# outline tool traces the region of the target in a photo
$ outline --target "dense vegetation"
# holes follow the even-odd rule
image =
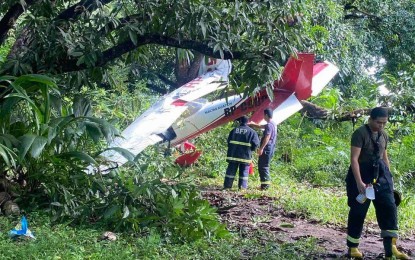
[[[109,246],[115,250],[112,254],[140,258],[144,252],[135,247],[148,248],[148,257],[177,258],[192,246],[194,258],[203,257],[208,249],[210,255],[229,253],[231,247],[239,248],[231,258],[237,258],[242,251],[263,258],[296,250],[306,252],[314,241],[305,241],[282,252],[284,246],[266,245],[266,251],[258,253],[250,247],[259,245],[228,232],[223,224],[219,223],[215,211],[199,194],[200,187],[211,184],[220,187],[226,165],[224,139],[231,126],[225,126],[202,136],[194,142],[204,152],[197,166],[183,169],[173,164],[173,157],[165,158],[161,147],[150,148],[136,158],[127,152],[119,149],[130,161],[128,165],[108,175],[85,175],[84,170],[87,165],[100,163],[99,153],[107,148],[107,143],[137,116],[152,104],[159,94],[168,92],[194,77],[203,54],[233,60],[233,72],[228,90],[249,93],[258,86],[266,87],[279,76],[286,58],[298,51],[315,52],[318,58],[331,60],[341,69],[340,74],[325,91],[311,102],[328,112],[322,117],[298,113],[280,126],[278,148],[273,164],[273,188],[268,194],[279,199],[277,203],[288,210],[295,210],[319,221],[345,225],[346,209],[343,181],[349,160],[349,139],[354,127],[364,123],[365,117],[357,113],[380,104],[391,107],[393,113],[387,130],[391,138],[389,152],[396,185],[405,197],[399,212],[400,226],[406,236],[414,235],[414,221],[411,217],[415,211],[414,183],[415,103],[413,92],[415,69],[413,62],[415,7],[412,1],[263,1],[259,2],[187,1],[116,1],[6,0],[0,8],[0,188],[10,193],[42,237],[55,240],[86,236],[67,246],[63,252],[73,253],[80,257],[101,258],[102,244],[90,243],[83,249],[81,243],[89,241],[105,228],[124,233],[120,241]],[[15,244],[2,233],[1,256],[7,257],[20,251],[19,246],[36,251],[32,258],[55,257],[61,253],[45,250],[48,244],[44,242]],[[1,217],[0,232],[8,231],[13,220]],[[380,96],[378,85],[384,85],[390,92],[385,96]],[[31,252],[22,250],[20,254],[23,258]],[[199,241],[209,240],[211,248]],[[342,121],[346,114],[351,116],[349,121]],[[87,234],[76,227],[92,231]],[[368,219],[375,220],[372,211]],[[57,230],[57,235],[48,233]],[[64,246],[58,242],[56,248]]]

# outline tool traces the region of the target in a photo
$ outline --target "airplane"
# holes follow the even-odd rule
[[[238,118],[251,113],[250,121],[259,124],[264,124],[263,115],[263,110],[268,107],[274,110],[274,121],[277,125],[303,108],[300,101],[319,94],[339,70],[335,65],[327,61],[319,62],[314,65],[314,54],[308,53],[300,53],[295,57],[290,57],[279,80],[274,81],[272,88],[272,98],[264,87],[251,96],[246,96],[239,94],[213,101],[208,101],[202,97],[212,92],[226,87],[229,74],[231,70],[231,64],[229,60],[209,59],[209,64],[203,64],[205,73],[174,91],[164,96],[123,131],[120,137],[115,138],[109,149],[101,154],[111,165],[100,165],[97,170],[101,172],[118,167],[128,161],[122,149],[128,150],[134,157],[152,144],[167,142],[173,146],[182,144],[180,151],[184,154],[176,159],[177,163],[184,166],[193,163],[201,154],[188,140],[193,139],[199,135]],[[88,172],[94,171],[94,167],[90,166]]]

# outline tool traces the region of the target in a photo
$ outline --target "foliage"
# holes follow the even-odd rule
[[[14,259],[122,259],[240,259],[244,257],[264,259],[307,259],[306,257],[298,258],[318,249],[315,239],[301,239],[295,242],[282,245],[271,242],[271,238],[267,238],[268,234],[252,234],[254,238],[244,238],[236,236],[231,240],[213,239],[199,240],[182,243],[171,243],[163,239],[162,235],[153,230],[148,232],[135,234],[117,233],[117,240],[113,242],[99,240],[105,229],[98,225],[85,225],[74,228],[64,224],[52,225],[46,215],[36,213],[32,213],[27,216],[30,229],[35,232],[37,240],[14,240],[9,238],[6,232],[0,233],[0,259]],[[0,231],[11,230],[18,221],[0,217]]]
[[[13,25],[15,29],[0,28],[0,70],[19,77],[1,76],[0,170],[15,181],[28,180],[24,195],[19,200],[48,207],[55,219],[85,223],[95,221],[121,229],[131,228],[137,231],[152,229],[164,234],[163,238],[182,240],[200,239],[205,236],[227,236],[224,227],[217,222],[215,213],[198,195],[190,179],[203,176],[222,178],[226,167],[224,156],[226,149],[224,141],[231,125],[201,136],[196,142],[204,154],[199,161],[199,168],[178,169],[170,160],[162,158],[158,149],[150,149],[121,171],[107,175],[84,175],[85,165],[100,163],[96,156],[117,132],[115,127],[123,128],[156,99],[146,88],[155,86],[164,91],[175,87],[174,81],[178,82],[177,61],[196,59],[198,52],[218,58],[233,59],[232,86],[240,92],[251,92],[258,86],[267,87],[280,76],[281,66],[290,55],[299,51],[315,52],[319,59],[327,59],[337,64],[341,70],[339,78],[332,87],[313,100],[316,104],[328,109],[333,120],[337,114],[381,104],[394,107],[393,122],[388,129],[391,139],[389,152],[397,186],[405,195],[413,193],[414,182],[413,133],[415,128],[412,122],[414,110],[413,89],[414,70],[413,3],[409,1],[336,1],[330,0],[242,2],[204,1],[113,1],[26,1],[22,15],[18,12],[9,21],[4,13],[25,2],[7,0],[0,7],[1,24]],[[280,197],[285,207],[328,222],[336,222],[343,209],[344,197],[309,188],[317,186],[323,188],[341,186],[348,166],[349,139],[354,126],[348,122],[312,121],[297,115],[280,125],[278,148],[274,161],[275,188],[280,185],[290,191],[276,189],[271,192],[293,196],[299,193],[298,199]],[[414,224],[409,219],[413,210],[413,196],[408,195],[404,201],[400,216],[406,231]],[[329,207],[332,202],[339,207],[329,214],[319,211],[318,204]],[[388,96],[380,97],[378,84],[384,84],[391,92]],[[378,72],[372,76],[368,75],[368,67],[374,67]],[[268,257],[260,252],[252,252],[256,257]],[[29,73],[45,72],[49,77]],[[295,184],[283,184],[291,178]],[[287,155],[290,161],[278,160]],[[50,77],[57,78],[58,85]],[[98,118],[107,118],[110,122]]]
[[[164,181],[157,178],[153,179],[155,175],[162,175],[164,168],[158,165],[159,171],[153,173],[150,169],[146,170],[147,176],[142,173],[133,175],[123,172],[101,176],[81,174],[68,176],[65,183],[54,182],[44,183],[44,189],[49,199],[50,211],[54,219],[75,221],[73,223],[87,223],[91,221],[95,221],[113,228],[118,231],[125,230],[140,232],[150,228],[157,229],[164,237],[177,241],[184,240],[193,241],[205,237],[227,237],[228,233],[223,225],[219,224],[214,209],[210,207],[206,201],[199,198],[197,191],[193,185],[181,183],[176,180]]]
[[[226,170],[227,164],[225,159],[227,150],[226,139],[228,135],[232,128],[230,123],[221,127],[219,127],[207,133],[201,135],[196,139],[194,143],[203,153],[198,162],[197,169],[197,173],[202,176],[213,177],[223,176]]]
[[[288,56],[298,49],[303,49],[305,35],[302,31],[300,14],[305,6],[295,2],[251,2],[193,1],[177,1],[173,3],[162,1],[145,1],[139,2],[126,0],[117,2],[113,1],[88,1],[72,7],[78,1],[56,1],[52,3],[45,1],[36,1],[25,7],[27,11],[20,16],[14,17],[17,27],[16,41],[24,42],[23,47],[15,44],[8,61],[2,68],[16,75],[44,71],[54,74],[73,72],[74,83],[88,84],[91,79],[99,83],[106,75],[105,69],[112,65],[114,61],[121,61],[130,64],[137,61],[145,61],[139,66],[150,67],[155,63],[144,64],[153,58],[160,57],[160,61],[166,61],[165,57],[172,54],[164,48],[146,48],[149,44],[187,49],[219,58],[230,58],[240,60],[238,73],[243,78],[237,82],[253,89],[258,85],[259,79],[264,80],[261,84],[273,82],[280,72],[280,66]],[[1,7],[3,13],[12,8],[11,3]],[[159,63],[156,68],[168,68]],[[172,74],[164,73],[168,77]]]
[[[105,121],[91,116],[90,102],[82,96],[76,96],[72,108],[61,104],[62,100],[53,81],[46,77],[38,75],[28,75],[17,78],[3,78],[10,82],[11,93],[7,96],[2,111],[2,128],[4,132],[0,155],[4,158],[3,171],[9,171],[9,178],[21,178],[27,181],[26,193],[19,199],[24,203],[23,198],[29,198],[29,202],[41,206],[47,206],[54,220],[63,220],[70,219],[75,222],[99,221],[117,229],[143,230],[150,227],[157,228],[167,237],[179,240],[195,240],[205,237],[226,237],[229,233],[217,220],[215,212],[206,201],[200,199],[198,193],[193,185],[179,182],[179,175],[171,160],[164,160],[158,150],[150,150],[136,159],[136,164],[141,167],[106,175],[87,175],[84,170],[85,165],[96,165],[97,161],[82,150],[91,146],[92,139],[97,145],[88,149],[99,150],[101,138],[105,137],[109,142],[116,132],[114,127]],[[160,180],[165,177],[176,177],[171,185]],[[19,106],[19,111],[14,107]]]
[[[62,172],[80,171],[82,167],[81,163],[96,164],[95,160],[83,151],[83,147],[88,147],[92,140],[98,141],[103,136],[109,141],[117,132],[110,124],[101,119],[90,117],[90,105],[87,100],[80,98],[75,99],[72,107],[62,102],[60,95],[53,80],[47,77],[39,75],[25,75],[17,78],[9,77],[1,77],[2,82],[7,82],[10,92],[2,103],[0,125],[2,132],[2,147],[6,152],[1,153],[5,162],[0,165],[3,172],[9,172],[10,177],[24,178],[28,181],[27,189],[29,190],[37,186],[40,182],[59,178]]]
[[[415,80],[415,65],[412,64],[406,68],[396,76],[392,74],[388,73],[383,74],[382,81],[385,87],[385,88],[389,90],[388,94],[381,97],[380,100],[383,105],[387,106],[393,103],[394,112],[391,118],[392,121],[400,121],[409,122],[413,121],[415,110],[415,99],[413,93],[413,88]]]

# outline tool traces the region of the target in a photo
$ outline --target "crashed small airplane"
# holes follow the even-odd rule
[[[168,142],[172,145],[178,145],[196,137],[201,134],[240,117],[252,113],[249,121],[261,124],[263,120],[263,109],[268,108],[274,109],[274,122],[279,124],[302,108],[300,101],[319,94],[338,71],[337,67],[331,63],[326,61],[314,64],[314,54],[301,53],[289,59],[284,69],[280,80],[275,81],[272,88],[273,94],[271,99],[265,88],[260,90],[252,96],[235,95],[217,100],[209,101],[201,97],[227,86],[228,82],[228,76],[231,70],[231,64],[229,60],[209,59],[209,64],[203,64],[202,69],[205,73],[174,91],[164,96],[123,131],[120,137],[115,138],[110,145],[110,149],[101,154],[110,165],[100,165],[97,170],[103,172],[128,162],[126,154],[119,151],[127,150],[131,155],[135,156],[151,145],[162,142]],[[190,155],[185,153],[182,158],[178,158],[177,162],[186,165],[186,158],[193,162],[201,153]],[[90,166],[87,172],[93,172],[94,168]]]

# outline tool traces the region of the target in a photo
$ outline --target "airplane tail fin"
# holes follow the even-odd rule
[[[336,74],[339,71],[337,67],[331,63],[326,61],[314,64],[314,54],[300,53],[297,58],[291,57],[288,61],[285,67],[280,80],[274,82],[274,100],[266,102],[251,116],[250,120],[259,123],[263,120],[263,109],[270,108],[274,111],[274,121],[278,124],[302,108],[300,101],[319,94],[322,90]]]
[[[297,58],[291,57],[288,61],[285,67],[280,80],[274,82],[274,88],[288,91],[296,94],[297,98],[300,100],[306,99],[310,97],[312,92],[313,65],[314,59],[314,54],[300,53]]]
[[[291,101],[286,105],[282,111],[291,111],[293,106],[297,112],[299,107],[301,110],[301,105],[296,104],[299,103],[298,99],[301,100],[306,99],[311,96],[312,90],[313,65],[314,59],[314,54],[304,53],[300,53],[297,58],[290,57],[283,70],[281,79],[274,81],[273,91],[274,97],[272,103],[268,98],[254,113],[250,119],[253,122],[259,123],[263,121],[263,109],[268,108],[274,110],[274,116],[280,116],[277,107],[287,99]],[[286,116],[280,118],[286,119]]]

